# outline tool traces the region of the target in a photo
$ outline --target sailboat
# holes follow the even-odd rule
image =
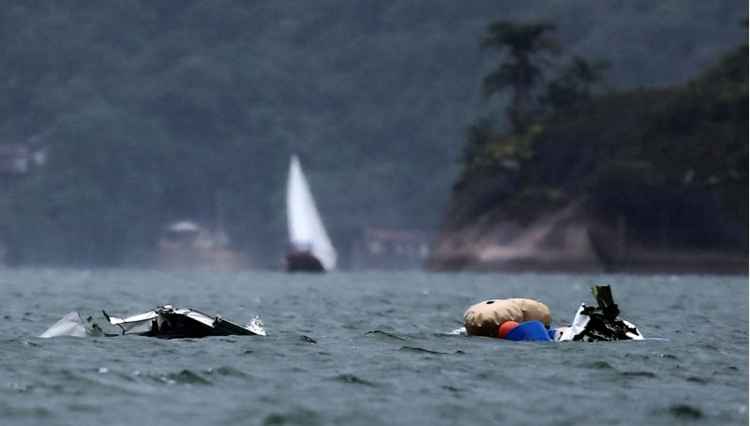
[[[289,248],[286,257],[286,267],[288,271],[326,272],[336,268],[337,254],[326,231],[321,219],[311,192],[297,156],[293,155],[291,159],[287,185],[286,204],[289,241]]]

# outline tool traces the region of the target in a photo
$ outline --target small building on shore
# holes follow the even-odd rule
[[[353,242],[350,265],[352,269],[421,269],[430,252],[431,233],[423,230],[391,228],[380,228],[368,227],[363,230],[360,237]]]
[[[158,243],[158,256],[157,267],[165,269],[203,269],[226,270],[237,270],[246,268],[248,264],[247,259],[238,252],[230,247],[229,238],[222,229],[212,230],[192,221],[184,220],[171,223],[164,227]]]

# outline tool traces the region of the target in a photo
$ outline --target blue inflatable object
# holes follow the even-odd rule
[[[554,341],[550,336],[549,331],[541,321],[535,321],[528,321],[520,323],[506,335],[505,339],[515,341]]]

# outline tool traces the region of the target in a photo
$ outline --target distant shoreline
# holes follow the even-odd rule
[[[655,273],[748,275],[750,263],[747,252],[723,249],[697,249],[665,246],[658,242],[647,243],[636,241],[581,212],[577,207],[572,206],[548,214],[529,224],[523,225],[511,220],[503,220],[493,223],[479,224],[443,232],[435,242],[432,253],[425,265],[425,269],[432,271],[548,272],[601,273],[630,273],[651,274]]]
[[[483,261],[466,256],[457,255],[455,256],[440,256],[432,258],[428,261],[425,270],[432,272],[478,272],[537,273],[619,273],[643,275],[660,274],[672,274],[743,275],[748,276],[748,257],[736,256],[727,257],[722,260],[716,257],[698,255],[694,256],[684,255],[676,255],[672,261],[653,258],[626,266],[611,268],[604,268],[601,264],[591,263],[555,262],[536,261],[529,259],[520,259],[513,261]]]

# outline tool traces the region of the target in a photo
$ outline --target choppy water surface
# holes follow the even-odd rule
[[[146,271],[9,270],[0,274],[0,289],[3,325],[0,335],[0,425],[237,424],[408,425],[501,424],[748,424],[748,277],[680,276],[626,276],[384,273],[339,273],[319,276],[272,273],[169,273]],[[592,302],[588,287],[597,282],[611,283],[624,317],[636,323],[646,337],[663,337],[667,340],[613,343],[516,343],[446,334],[461,325],[462,313],[468,305],[489,297],[534,297],[550,305],[555,323],[569,322],[579,302]],[[69,311],[78,310],[85,316],[106,309],[114,314],[138,313],[164,303],[193,307],[244,323],[259,314],[269,333],[268,337],[223,337],[172,341],[138,337],[42,339],[35,337]]]

